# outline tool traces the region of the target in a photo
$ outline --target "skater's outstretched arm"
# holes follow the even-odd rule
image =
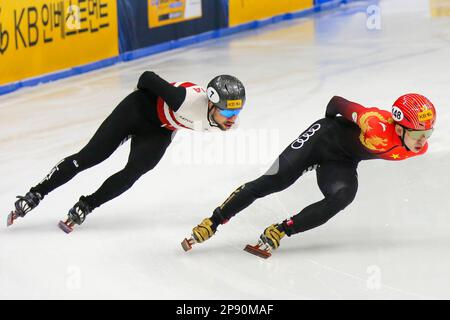
[[[326,118],[333,118],[338,114],[342,115],[346,119],[356,123],[364,134],[367,139],[373,136],[384,136],[386,129],[386,125],[390,120],[390,113],[386,111],[382,111],[377,108],[368,108],[356,103],[350,101],[338,96],[334,96],[327,105],[326,114]]]
[[[180,107],[184,101],[186,96],[186,89],[183,87],[176,87],[172,85],[163,79],[153,72],[149,71],[145,71],[141,76],[138,83],[137,88],[146,91],[159,97],[163,99],[172,110],[176,112]]]
[[[357,114],[363,112],[367,110],[364,106],[350,101],[338,96],[334,96],[330,101],[327,106],[326,111],[326,118],[333,118],[339,114],[346,118],[347,120],[354,121],[352,115],[356,112]]]

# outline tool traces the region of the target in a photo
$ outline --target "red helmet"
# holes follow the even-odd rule
[[[433,128],[436,120],[436,111],[434,106],[430,100],[423,96],[418,94],[406,94],[396,100],[392,108],[392,116],[395,122],[407,128],[415,130],[428,130]]]

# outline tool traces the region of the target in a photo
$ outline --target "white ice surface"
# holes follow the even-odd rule
[[[328,12],[157,55],[49,84],[28,88],[0,98],[0,298],[61,298],[234,299],[309,299],[324,298],[391,299],[450,298],[450,220],[449,215],[450,121],[450,18],[431,18],[427,0],[381,1],[381,30],[368,30],[366,10],[370,2],[349,5],[347,9]],[[366,105],[388,108],[400,94],[416,91],[430,97],[438,108],[438,124],[426,155],[401,162],[374,160],[361,163],[359,169],[359,192],[354,202],[325,225],[303,234],[284,239],[279,250],[266,261],[243,252],[245,244],[254,242],[267,225],[281,221],[321,198],[313,173],[306,174],[291,188],[258,201],[222,227],[212,240],[186,253],[180,247],[181,240],[238,186],[259,176],[281,150],[311,123],[322,116],[329,98],[337,94]],[[83,226],[70,235],[63,234],[56,226],[80,195],[93,193],[107,177],[122,168],[126,162],[129,144],[124,145],[104,163],[80,174],[69,183],[50,194],[37,209],[8,230],[3,224],[17,196],[41,180],[60,159],[77,151],[85,144],[111,110],[133,89],[140,74],[143,70],[153,70],[170,81],[190,81],[205,85],[210,78],[223,72],[240,77],[247,87],[248,103],[241,117],[241,128],[235,133],[216,136],[180,132],[157,168],[140,179],[130,191],[94,211]],[[245,155],[232,142],[247,134],[253,136],[244,146],[251,150]],[[231,157],[227,161],[221,151]]]

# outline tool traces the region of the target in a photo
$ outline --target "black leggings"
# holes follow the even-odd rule
[[[114,110],[101,125],[87,145],[77,153],[61,160],[51,171],[41,183],[30,190],[39,193],[43,196],[69,181],[80,172],[98,164],[106,159],[123,143],[131,138],[131,146],[128,161],[124,168],[107,179],[96,192],[84,198],[88,205],[93,209],[118,196],[127,190],[144,174],[156,166],[164,154],[171,141],[172,133],[166,129],[159,127],[153,119],[153,109],[155,109],[155,99],[143,92],[138,90],[126,97]]]
[[[283,222],[284,229],[289,236],[293,234],[305,231],[322,225],[352,202],[358,189],[357,168],[358,162],[348,158],[334,147],[335,143],[332,136],[332,132],[334,125],[331,119],[321,119],[315,123],[290,145],[285,149],[266,174],[255,180],[244,184],[231,194],[229,198],[219,207],[215,211],[212,219],[218,223],[224,223],[240,211],[247,207],[257,199],[285,189],[291,185],[305,172],[316,169],[318,185],[324,196],[323,200],[309,205],[288,221]]]

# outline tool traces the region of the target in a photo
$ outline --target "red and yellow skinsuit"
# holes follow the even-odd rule
[[[222,205],[216,208],[211,218],[214,227],[224,223],[258,199],[270,194],[284,190],[295,182],[305,172],[316,169],[317,183],[324,197],[320,200],[305,207],[299,212],[281,223],[273,225],[265,230],[263,234],[265,238],[277,242],[276,248],[284,233],[289,236],[315,228],[325,223],[349,205],[355,198],[358,188],[357,168],[360,161],[372,159],[401,160],[423,154],[427,151],[428,144],[424,144],[423,148],[418,153],[414,153],[404,146],[403,139],[395,132],[395,123],[390,112],[381,110],[377,108],[367,108],[340,97],[333,97],[328,104],[325,118],[317,120],[284,150],[266,174],[237,188]],[[272,234],[278,230],[277,237]]]
[[[403,160],[407,158],[424,154],[429,147],[427,142],[419,153],[415,153],[407,149],[403,144],[401,138],[395,131],[395,123],[391,115],[391,112],[372,107],[368,108],[340,97],[335,96],[330,101],[327,107],[326,116],[332,118],[339,114],[344,118],[357,124],[360,129],[359,138],[358,136],[359,144],[351,143],[350,152],[357,155],[361,159],[369,159],[378,158],[388,160]]]

